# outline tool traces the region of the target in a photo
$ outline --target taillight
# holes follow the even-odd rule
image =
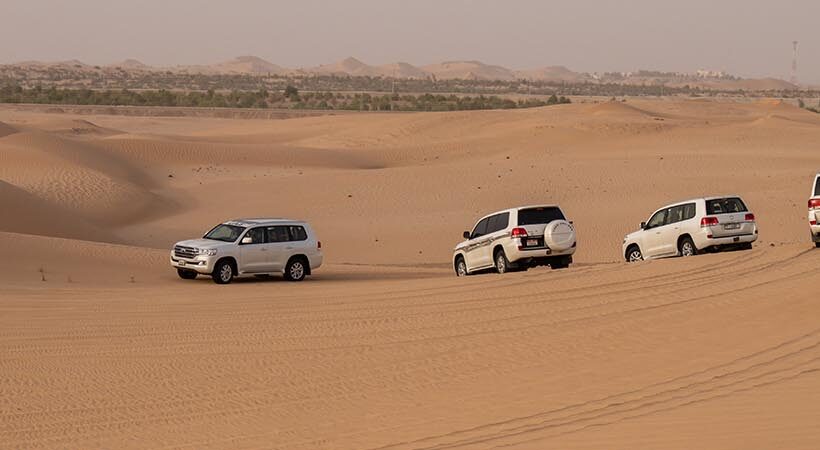
[[[811,220],[810,223],[810,225],[815,226],[817,225],[817,221],[815,220]]]
[[[514,228],[511,233],[511,237],[514,238],[526,237],[528,235],[526,229],[522,228]]]
[[[718,218],[716,217],[705,217],[701,219],[701,227],[705,227],[718,225],[719,223]]]
[[[317,244],[317,248],[320,249],[322,248],[322,244],[321,241],[318,241]]]
[[[808,208],[811,209],[815,209],[820,208],[820,199],[810,199],[808,202]]]
[[[750,222],[754,222],[755,220],[755,215],[752,213],[747,213],[745,216],[745,221]]]

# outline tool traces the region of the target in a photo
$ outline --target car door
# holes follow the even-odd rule
[[[510,235],[506,231],[509,221],[509,212],[493,215],[490,219],[487,228],[487,257],[490,263],[494,263],[493,258],[493,250],[499,240]]]
[[[291,256],[295,254],[293,244],[290,237],[289,226],[271,226],[266,228],[268,241],[270,244],[271,272],[282,272],[284,268]]]
[[[673,255],[678,253],[678,248],[677,243],[681,233],[680,225],[684,218],[684,213],[685,205],[681,205],[669,208],[664,225],[660,229],[659,251],[661,255]]]
[[[249,229],[240,243],[240,254],[239,269],[241,273],[264,273],[272,271],[271,251],[270,245],[267,241],[266,233],[264,227],[258,227]],[[247,243],[242,243],[246,238],[250,238],[251,242]]]
[[[471,234],[465,254],[465,262],[469,270],[480,269],[486,268],[492,264],[491,257],[486,255],[486,248],[487,240],[486,235],[489,217],[481,220],[474,228]]]
[[[644,237],[643,241],[645,248],[643,253],[645,257],[657,257],[663,255],[664,250],[663,245],[664,232],[663,228],[666,223],[667,216],[669,212],[669,207],[658,211],[650,218],[644,230]]]

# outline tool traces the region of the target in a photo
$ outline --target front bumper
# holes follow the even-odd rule
[[[216,261],[216,257],[210,256],[200,255],[193,258],[180,258],[176,256],[171,251],[170,260],[171,266],[177,269],[192,270],[202,274],[211,274],[213,270]]]

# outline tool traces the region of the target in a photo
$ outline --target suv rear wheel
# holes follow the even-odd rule
[[[503,274],[510,271],[510,264],[503,250],[498,250],[495,255],[495,264],[496,270],[499,274]]]
[[[307,269],[306,264],[303,258],[292,258],[286,266],[284,275],[286,280],[291,281],[303,281],[307,273]]]
[[[685,257],[693,256],[697,255],[698,251],[694,243],[690,237],[685,237],[680,241],[679,248],[680,256]]]

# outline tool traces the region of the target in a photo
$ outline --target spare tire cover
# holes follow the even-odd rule
[[[556,220],[547,225],[544,232],[544,236],[545,244],[551,249],[555,251],[564,251],[570,249],[576,241],[576,236],[573,226],[568,222],[564,220]]]

